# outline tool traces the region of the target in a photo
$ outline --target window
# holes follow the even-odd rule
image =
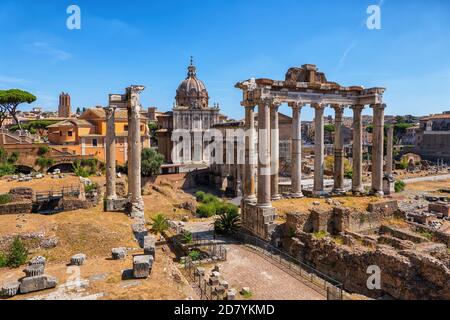
[[[124,125],[124,131],[128,131],[129,127],[128,129],[128,125]]]
[[[92,139],[92,144],[95,148],[96,147],[98,146],[98,142],[97,139]]]
[[[73,132],[71,131],[69,131],[68,134],[69,137],[72,137],[73,136]]]

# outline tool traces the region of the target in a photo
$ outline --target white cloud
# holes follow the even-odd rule
[[[46,42],[34,42],[31,47],[32,48],[29,48],[31,52],[35,54],[46,55],[58,60],[63,61],[70,59],[72,56],[71,54],[63,50],[56,48],[52,45]]]
[[[22,85],[26,85],[31,83],[31,81],[24,79],[13,77],[8,76],[0,75],[0,83],[3,84],[13,84]]]

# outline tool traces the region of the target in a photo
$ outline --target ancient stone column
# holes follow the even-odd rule
[[[291,197],[296,198],[303,198],[302,187],[302,144],[301,121],[301,110],[304,104],[297,103],[293,103],[289,105],[292,107],[293,115],[293,124],[292,122],[293,130],[292,135],[291,158]]]
[[[258,148],[259,152],[258,171],[258,181],[257,204],[258,207],[271,207],[271,170],[270,166],[271,162],[270,155],[270,107],[271,101],[263,100],[258,105]]]
[[[392,175],[393,171],[393,150],[394,132],[394,124],[390,125],[388,129],[387,142],[387,146],[386,165],[386,175]]]
[[[128,172],[127,176],[128,186],[128,198],[131,199],[132,189],[131,191],[131,186],[133,185],[131,172],[133,171],[131,160],[131,154],[132,148],[131,150],[132,144],[132,138],[130,126],[131,126],[131,117],[132,117],[130,108],[128,108],[127,111],[128,128],[127,137],[127,162]]]
[[[362,176],[363,171],[362,164],[362,156],[363,152],[362,137],[362,111],[365,107],[362,105],[357,105],[350,107],[353,111],[353,164],[352,187],[352,191],[355,193],[361,193],[365,190],[363,189]]]
[[[116,108],[111,106],[111,107],[104,108],[106,117],[106,137],[105,141],[106,157],[106,200],[117,200],[116,187],[116,146],[115,123],[115,110]]]
[[[245,128],[247,136],[245,143],[245,157],[244,180],[244,195],[247,202],[256,202],[255,183],[255,177],[254,175],[256,167],[256,160],[255,137],[255,132],[256,134],[255,125],[254,110],[255,106],[245,106]]]
[[[376,195],[380,196],[384,196],[383,189],[383,180],[384,144],[384,112],[386,105],[382,104],[375,104],[370,106],[373,108],[373,122],[374,126],[373,130],[372,163],[372,190]]]
[[[144,207],[141,188],[141,154],[142,150],[141,143],[141,133],[140,128],[141,124],[140,117],[141,106],[139,102],[139,93],[144,89],[141,87],[131,87],[130,93],[131,93],[129,108],[131,109],[131,121],[129,124],[129,130],[131,134],[131,157],[130,162],[132,170],[129,170],[129,174],[132,178],[132,184],[130,185],[131,193],[131,217],[144,217]]]
[[[274,102],[270,108],[270,118],[271,128],[270,132],[271,138],[271,191],[271,200],[277,200],[281,199],[281,195],[279,193],[279,115],[278,110],[279,112],[280,103]]]
[[[333,105],[332,107],[335,111],[335,122],[334,161],[334,186],[333,191],[337,193],[342,193],[344,190],[344,161],[343,138],[342,134],[343,120],[344,106],[338,105]]]
[[[315,110],[315,150],[314,173],[314,187],[313,192],[315,195],[319,195],[323,194],[324,190],[324,112],[325,106],[320,104],[313,104],[312,106]]]

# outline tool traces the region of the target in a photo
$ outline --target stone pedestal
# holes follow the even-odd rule
[[[271,240],[271,236],[274,231],[276,226],[275,221],[277,217],[276,209],[272,207],[258,207],[256,204],[248,203],[244,201],[242,203],[242,210],[243,216],[242,223],[242,227],[255,236],[263,239],[269,241]]]

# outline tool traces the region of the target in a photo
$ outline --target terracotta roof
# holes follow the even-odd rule
[[[102,120],[106,119],[105,110],[102,108],[93,108],[89,109],[80,116],[80,118],[85,119],[102,119]],[[127,120],[128,118],[128,113],[126,109],[116,109],[115,114],[115,118],[118,119],[123,120]],[[147,118],[141,115],[141,119],[147,119]],[[93,114],[93,117],[90,117],[89,114]]]
[[[436,115],[433,115],[419,119],[422,121],[434,120],[445,119],[450,119],[450,114],[440,114]]]
[[[87,121],[82,119],[69,119],[71,120],[67,120],[48,126],[48,128],[71,127],[93,127],[93,125]]]

